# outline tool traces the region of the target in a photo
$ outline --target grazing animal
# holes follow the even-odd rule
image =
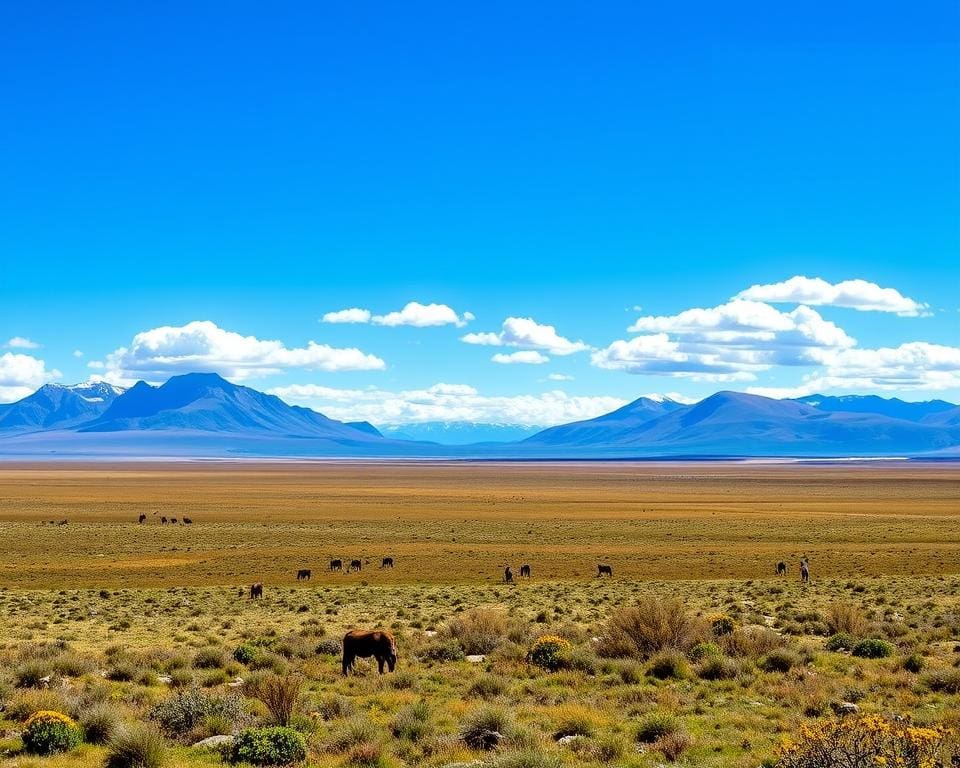
[[[296,577],[298,581],[303,580],[310,580],[312,575],[311,570],[309,569],[301,569],[297,571]]]
[[[140,524],[144,523],[147,517],[145,514],[140,514],[138,518],[138,523]]]
[[[504,573],[504,582],[509,583],[514,583],[514,578],[512,570],[510,566],[506,566]]]
[[[330,559],[329,570],[332,571],[337,570],[342,572],[343,565],[343,561],[340,559]]]
[[[777,575],[786,575],[788,570],[786,562],[781,561],[776,564],[776,571]]]
[[[251,585],[249,595],[250,599],[258,599],[263,597],[263,585],[260,581]]]
[[[187,525],[193,524],[192,523],[192,519],[190,518],[184,517],[183,519],[183,523]]]
[[[598,577],[605,575],[612,577],[613,573],[612,566],[607,564],[598,564]]]
[[[171,518],[170,520],[171,524],[175,525],[178,523],[178,519],[176,518]]]
[[[520,570],[520,577],[531,578],[531,568],[529,564],[522,564]]]
[[[68,520],[66,519],[62,520],[57,524],[63,526],[68,524]]]
[[[361,560],[357,559],[352,559],[348,571],[362,571],[362,564]]]
[[[381,630],[351,630],[343,637],[342,671],[344,675],[348,675],[352,668],[354,661],[357,657],[368,658],[372,656],[376,659],[380,675],[384,673],[384,663],[388,666],[390,672],[394,671],[397,660],[397,647],[393,636],[389,631]]]
[[[800,570],[801,580],[803,584],[809,583],[810,578],[809,567],[807,560],[803,559],[800,564]]]
[[[381,568],[394,568],[394,561],[392,557],[384,557],[382,560]]]
[[[163,516],[161,518],[161,524],[166,525],[168,521],[167,517]]]

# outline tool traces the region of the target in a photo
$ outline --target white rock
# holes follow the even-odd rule
[[[235,738],[230,735],[215,735],[196,742],[191,747],[204,749],[215,748],[225,744],[231,744]]]
[[[172,677],[166,675],[162,675],[157,677],[158,682],[165,684],[170,684],[172,681]]]
[[[468,655],[465,657],[467,662],[474,663],[483,663],[486,658],[486,654],[476,654],[472,655]]]

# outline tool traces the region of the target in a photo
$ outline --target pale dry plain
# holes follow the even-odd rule
[[[244,463],[0,465],[0,587],[59,588],[229,585],[261,580],[268,584],[292,583],[294,569],[312,568],[315,582],[491,582],[501,578],[503,564],[531,563],[537,579],[586,579],[595,576],[598,561],[611,564],[618,579],[769,578],[778,559],[786,560],[795,572],[800,556],[809,556],[815,577],[960,573],[960,464],[885,463],[849,465],[624,463],[388,463]],[[331,557],[371,560],[361,576],[330,573],[325,568]],[[192,518],[193,526],[161,526],[160,517]],[[383,571],[375,567],[384,555],[395,557],[396,569]]]

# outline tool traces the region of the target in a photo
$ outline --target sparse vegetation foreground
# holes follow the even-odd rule
[[[153,768],[157,766],[480,766],[528,768],[573,765],[840,768],[953,766],[960,756],[960,575],[936,568],[926,556],[937,544],[947,560],[954,544],[933,534],[958,519],[956,478],[938,473],[907,509],[894,500],[914,483],[909,473],[894,481],[859,482],[856,470],[832,477],[840,509],[831,510],[826,469],[808,475],[808,487],[785,484],[778,498],[762,471],[734,478],[721,468],[706,472],[700,497],[692,497],[695,480],[640,473],[635,500],[621,498],[632,468],[601,467],[553,486],[576,500],[551,517],[543,499],[554,492],[543,475],[537,491],[529,475],[484,478],[492,510],[480,507],[475,475],[458,495],[441,479],[406,491],[415,500],[380,509],[378,499],[404,475],[371,475],[341,507],[322,497],[323,483],[298,475],[302,506],[289,505],[254,476],[221,475],[220,495],[247,502],[213,508],[215,471],[198,484],[171,482],[165,499],[145,493],[163,470],[142,467],[103,477],[101,492],[81,468],[31,484],[0,471],[0,562],[6,587],[0,588],[0,763],[21,768]],[[625,534],[634,525],[647,529],[664,552],[687,559],[692,548],[750,561],[766,553],[764,572],[715,578],[638,578],[626,563],[652,551],[639,535]],[[335,546],[312,553],[305,547],[287,549],[275,573],[261,565],[269,559],[233,560],[236,575],[206,576],[210,560],[217,542],[242,542],[273,552],[272,537],[329,524]],[[589,534],[585,574],[559,577],[544,554],[572,531]],[[350,629],[379,629],[369,640],[397,657],[380,675],[376,658],[355,657],[349,676],[342,673],[342,639]],[[890,552],[914,550],[894,573],[878,574],[854,565],[870,552]],[[488,577],[458,567],[448,548],[453,539],[491,559]],[[497,527],[527,503],[529,536],[507,545]],[[149,516],[169,503],[181,518],[192,493],[191,528],[150,525]],[[433,562],[409,564],[400,535],[434,547]],[[360,572],[328,572],[325,561],[332,555],[365,560]],[[505,585],[501,566],[528,561],[534,574]],[[43,545],[62,533],[77,540],[77,558],[66,542],[43,556]],[[147,567],[165,578],[178,573],[184,583],[139,583]],[[796,566],[800,556],[809,556],[813,577],[803,585]],[[596,576],[596,562],[602,555],[614,565],[614,577]],[[495,508],[517,492],[529,495],[502,512]],[[82,563],[100,547],[100,573]],[[262,599],[248,596],[254,578],[264,583]],[[849,574],[837,571],[841,552],[850,553]],[[580,486],[591,488],[598,501],[589,507]],[[128,517],[136,508],[146,509],[148,522]],[[723,483],[740,486],[740,494],[722,494]],[[350,519],[356,539],[340,540]],[[395,568],[380,568],[385,555],[395,555]],[[174,562],[190,546],[187,568]],[[172,536],[182,537],[174,552],[165,549]],[[790,566],[785,577],[774,568],[781,559]],[[741,520],[759,516],[751,531]],[[44,518],[69,520],[51,528]],[[711,511],[706,492],[719,498]]]

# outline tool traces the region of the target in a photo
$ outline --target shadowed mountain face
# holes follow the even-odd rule
[[[684,408],[682,404],[666,399],[659,401],[642,397],[614,411],[596,418],[557,426],[542,431],[524,441],[524,445],[561,446],[582,446],[614,444],[626,441],[643,425],[656,418]]]
[[[160,430],[190,430],[225,433],[268,433],[278,436],[318,437],[366,441],[378,439],[378,435],[335,421],[309,409],[288,405],[278,398],[247,387],[232,384],[216,374],[200,373],[173,377],[157,388],[140,381],[115,401],[99,417],[79,427],[81,432],[102,432]]]
[[[91,383],[67,386],[56,384],[44,385],[31,395],[17,402],[0,406],[0,431],[26,431],[70,428],[97,418],[125,391],[121,388],[104,383]]]
[[[920,422],[933,415],[957,408],[952,404],[942,400],[935,400],[919,402],[908,402],[895,398],[884,398],[873,395],[866,396],[858,395],[836,396],[812,395],[796,399],[796,401],[816,408],[820,411],[858,413],[870,413],[910,421]]]

